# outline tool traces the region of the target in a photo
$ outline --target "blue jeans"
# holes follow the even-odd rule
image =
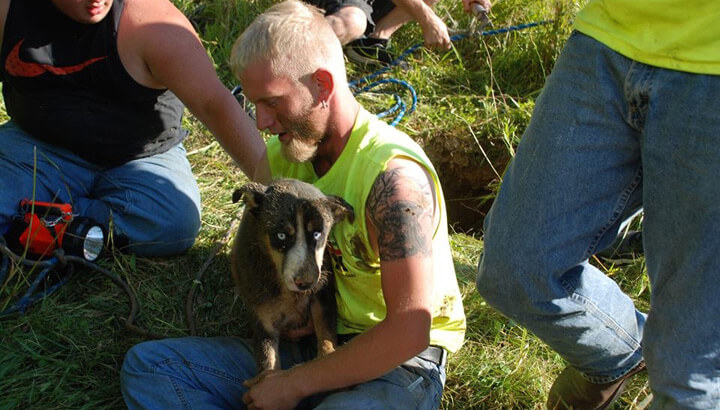
[[[593,382],[610,382],[626,373],[645,357],[656,408],[720,408],[720,274],[717,261],[720,243],[720,76],[699,75],[652,67],[627,59],[581,33],[573,33],[561,54],[537,102],[533,115],[485,223],[485,252],[478,269],[477,288],[484,298],[504,314],[527,327]],[[643,236],[647,270],[651,286],[651,311],[646,318],[610,277],[588,264],[589,257],[611,244],[625,218],[644,207]]]
[[[257,374],[250,340],[238,338],[211,338],[188,337],[145,342],[131,348],[125,358],[121,373],[121,386],[126,405],[131,409],[223,409],[244,408],[242,397],[247,390],[242,383]],[[302,401],[297,408],[378,410],[383,409],[435,409],[439,407],[445,380],[445,363],[438,365],[417,357],[379,378],[335,393],[312,396]],[[314,358],[316,351],[314,338],[308,337],[298,342],[281,341],[281,362],[284,369]]]
[[[78,157],[67,150],[44,143],[33,138],[10,121],[0,127],[0,234],[5,234],[10,224],[12,216],[18,213],[18,204],[22,198],[34,198],[39,201],[58,201],[72,204],[74,212],[82,216],[90,217],[107,227],[112,226],[113,234],[126,237],[129,241],[129,251],[137,254],[158,256],[176,253],[188,248],[192,245],[200,227],[200,194],[182,144],[164,153],[132,161],[113,168],[101,168]]]

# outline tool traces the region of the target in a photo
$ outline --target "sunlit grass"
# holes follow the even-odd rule
[[[426,147],[444,181],[455,180],[479,208],[490,204],[507,161],[511,158],[530,117],[537,96],[568,33],[576,2],[568,0],[559,2],[503,0],[496,3],[492,16],[496,27],[554,18],[556,22],[532,30],[455,42],[453,50],[443,53],[421,50],[409,57],[410,71],[394,70],[389,74],[412,83],[418,94],[418,111],[406,116],[398,126]],[[55,294],[34,306],[28,313],[0,320],[0,409],[53,408],[75,409],[122,408],[118,375],[125,351],[145,338],[125,329],[123,321],[130,310],[127,295],[105,277],[83,269]],[[124,278],[136,293],[142,309],[136,325],[171,337],[190,334],[185,310],[187,295],[194,286],[196,294],[192,312],[198,336],[245,335],[241,305],[234,295],[229,274],[229,248],[222,244],[241,208],[230,200],[233,190],[248,181],[210,135],[191,115],[184,122],[192,134],[185,143],[203,198],[203,225],[195,246],[186,254],[168,258],[144,258],[115,254],[100,264]],[[551,382],[565,364],[537,338],[487,305],[475,290],[475,270],[482,251],[479,223],[467,233],[454,233],[450,239],[468,320],[466,345],[449,359],[447,384],[442,405],[445,409],[541,409]],[[236,84],[226,64],[233,40],[270,1],[208,0],[175,0],[196,25],[224,83],[230,88]],[[649,296],[642,260],[626,267],[600,265],[645,309]],[[649,394],[646,379],[638,376],[617,408],[633,408]],[[441,16],[452,16],[457,28],[467,27],[468,19],[461,11],[459,1],[441,0],[436,8]],[[407,25],[393,38],[397,52],[422,41],[418,25]],[[357,97],[373,112],[386,109],[387,98],[370,93]],[[370,73],[365,68],[348,65],[350,80]],[[202,279],[195,280],[203,268]]]

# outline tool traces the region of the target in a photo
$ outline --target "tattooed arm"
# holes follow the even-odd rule
[[[389,163],[388,169],[377,177],[366,202],[366,215],[373,244],[382,261],[392,261],[420,254],[431,257],[431,242],[436,220],[435,211],[435,197],[434,186],[431,178],[424,168],[413,161],[404,159],[395,159]]]
[[[368,197],[366,205],[366,215],[371,242],[380,258],[382,288],[387,308],[387,316],[383,324],[392,328],[403,341],[404,346],[387,347],[396,350],[397,356],[409,358],[426,348],[429,342],[429,333],[432,315],[431,303],[433,283],[432,260],[432,239],[437,221],[434,185],[430,176],[422,166],[408,159],[395,159],[389,163],[387,170],[378,176]]]

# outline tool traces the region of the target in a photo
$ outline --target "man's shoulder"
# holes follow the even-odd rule
[[[414,149],[422,149],[408,134],[390,125],[375,115],[364,109],[363,108],[358,116],[358,123],[355,127],[355,132],[359,133],[358,138],[364,139],[365,143],[361,146],[370,147],[380,147],[398,144],[405,145]]]
[[[361,149],[369,153],[367,154],[381,160],[388,160],[394,158],[402,157],[417,163],[425,163],[430,164],[430,161],[421,145],[406,133],[393,127],[371,114],[370,115],[375,118],[368,119],[367,124],[363,138],[365,140],[360,145]]]
[[[152,88],[172,88],[167,74],[177,74],[179,65],[166,63],[177,60],[181,64],[185,59],[200,58],[198,50],[203,46],[197,47],[192,43],[199,43],[198,37],[191,24],[180,10],[168,0],[125,0],[125,4],[118,29],[117,40],[121,59],[127,71],[142,85]],[[164,71],[166,76],[163,78],[158,74]]]

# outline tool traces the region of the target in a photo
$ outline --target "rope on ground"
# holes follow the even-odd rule
[[[4,283],[9,269],[10,262],[26,266],[37,267],[42,269],[30,284],[27,290],[19,300],[0,313],[0,318],[16,313],[23,314],[32,304],[53,293],[68,281],[74,270],[74,265],[81,265],[104,275],[125,291],[129,299],[129,313],[124,322],[127,329],[144,336],[154,338],[164,338],[165,336],[139,327],[134,323],[140,310],[140,306],[134,293],[128,284],[118,275],[94,263],[88,261],[81,257],[67,255],[60,249],[55,251],[51,258],[44,261],[30,260],[16,254],[9,249],[4,238],[0,235],[0,256],[5,256],[0,264],[0,284]],[[56,282],[41,291],[37,289],[45,280],[51,272],[59,268],[65,268],[64,275]]]
[[[411,94],[411,107],[407,109],[407,105],[398,94],[386,91],[381,92],[393,96],[395,104],[387,110],[376,115],[381,118],[396,113],[395,117],[389,124],[395,126],[406,114],[410,114],[415,110],[417,103],[417,94],[412,85],[405,81],[390,78],[372,81],[392,69],[402,64],[407,57],[418,49],[423,46],[423,43],[418,43],[408,48],[387,66],[383,67],[372,73],[359,79],[351,81],[348,84],[355,95],[361,94],[384,84],[394,84],[399,85]],[[524,30],[553,22],[553,20],[543,20],[541,21],[521,24],[502,28],[483,31],[477,34],[473,34],[469,32],[460,33],[450,37],[451,41],[456,41],[470,37],[488,36],[516,31]]]
[[[187,296],[186,301],[185,310],[189,331],[192,336],[197,336],[197,330],[195,324],[193,313],[193,307],[196,294],[196,290],[202,283],[202,276],[213,261],[214,258],[223,246],[227,244],[231,236],[236,230],[239,220],[234,218],[230,227],[226,232],[222,239],[218,241],[212,251],[203,264],[197,273],[192,283],[191,288]]]
[[[46,279],[49,274],[60,262],[58,258],[54,257],[45,261],[34,261],[26,259],[12,252],[8,246],[3,236],[0,236],[0,256],[2,256],[2,262],[0,262],[0,283],[7,287],[6,280],[10,271],[10,264],[21,265],[41,269],[35,278],[29,285],[24,294],[14,303],[0,312],[0,317],[6,316],[15,313],[23,314],[30,305],[48,295],[53,293],[68,280],[72,272],[70,267],[59,280],[49,287],[40,292],[35,292],[40,284]]]

